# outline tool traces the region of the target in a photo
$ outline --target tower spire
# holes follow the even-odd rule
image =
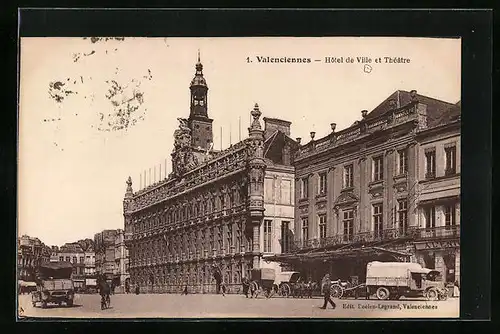
[[[208,86],[203,74],[203,66],[201,62],[200,50],[198,48],[197,57],[197,62],[195,66],[196,70],[195,75],[190,84],[191,97],[190,106],[190,115],[188,121],[188,125],[191,130],[192,142],[192,146],[199,147],[204,149],[208,148],[213,139],[212,126],[212,119],[208,118]]]

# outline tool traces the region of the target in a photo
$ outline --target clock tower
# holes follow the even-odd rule
[[[213,141],[212,122],[214,121],[208,117],[208,108],[207,99],[208,87],[205,79],[203,75],[203,65],[201,64],[199,51],[198,53],[198,61],[195,66],[196,70],[195,75],[191,82],[190,87],[191,96],[190,103],[190,115],[188,119],[188,125],[191,130],[192,144],[193,147],[199,147],[203,149],[208,149]]]

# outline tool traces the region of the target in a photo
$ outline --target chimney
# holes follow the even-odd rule
[[[278,130],[282,132],[288,136],[290,136],[290,128],[291,122],[279,119],[273,118],[269,118],[265,117],[263,118],[264,122],[264,139],[266,140]]]
[[[336,127],[336,123],[332,123],[330,124],[332,132],[335,132]]]
[[[301,144],[301,137],[297,137],[296,140],[299,145]]]
[[[362,110],[361,112],[363,120],[365,117],[366,119],[366,117],[368,113],[368,111],[366,110]]]

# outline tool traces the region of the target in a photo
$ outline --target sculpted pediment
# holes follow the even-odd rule
[[[343,192],[338,196],[334,202],[334,208],[336,208],[344,206],[349,206],[359,202],[359,197],[358,197],[351,191],[347,192]]]

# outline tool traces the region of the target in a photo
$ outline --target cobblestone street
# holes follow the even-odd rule
[[[176,294],[129,295],[121,294],[111,296],[111,308],[104,310],[100,310],[100,295],[76,295],[74,307],[59,306],[50,304],[46,309],[31,306],[31,295],[20,295],[19,304],[24,317],[33,317],[90,318],[236,318],[240,317],[249,318],[261,317],[268,318],[373,318],[390,317],[397,318],[420,317],[459,317],[459,298],[453,298],[443,301],[430,302],[422,300],[403,300],[395,301],[359,300],[349,299],[335,300],[337,307],[334,311],[330,308],[324,310],[319,308],[323,302],[322,298],[304,299],[284,298],[276,297],[269,299],[262,297],[255,299],[247,299],[241,295],[210,295],[196,294],[184,296]]]

